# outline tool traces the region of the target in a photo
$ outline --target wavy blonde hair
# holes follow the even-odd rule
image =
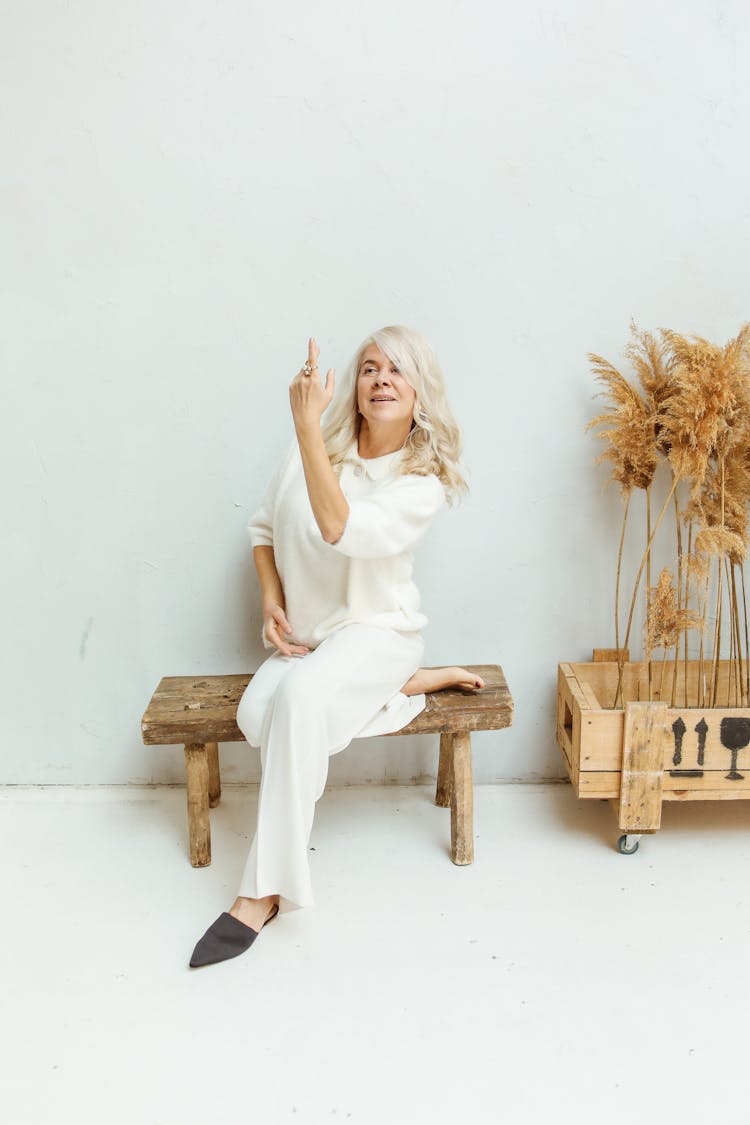
[[[376,344],[395,365],[416,393],[411,430],[404,445],[399,470],[402,474],[436,475],[444,486],[450,504],[468,487],[459,463],[463,445],[462,432],[450,409],[445,392],[445,378],[434,351],[424,336],[407,326],[395,325],[376,330],[362,342],[341,378],[333,401],[326,414],[323,427],[323,436],[331,464],[335,468],[342,463],[352,444],[358,439],[361,423],[357,402],[357,379],[364,351],[371,344]]]

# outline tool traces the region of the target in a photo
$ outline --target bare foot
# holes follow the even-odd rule
[[[408,696],[429,692],[433,692],[453,688],[468,692],[484,687],[484,679],[460,667],[455,666],[436,668],[420,668],[401,689],[402,693]]]
[[[228,912],[233,916],[258,933],[273,911],[274,906],[279,903],[279,895],[272,895],[259,899],[255,899],[244,897],[237,897],[233,905]]]

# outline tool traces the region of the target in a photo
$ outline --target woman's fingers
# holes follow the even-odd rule
[[[310,651],[307,647],[298,645],[290,644],[282,640],[278,640],[273,642],[280,653],[286,656],[293,656],[297,655],[304,656]]]
[[[279,613],[271,616],[265,626],[266,639],[284,655],[288,656],[297,655],[305,655],[310,651],[309,647],[289,643],[283,639],[283,634],[291,634],[291,629],[285,615]]]
[[[266,623],[265,628],[267,639],[277,646],[282,635],[279,625],[275,617],[271,617]]]
[[[309,337],[308,361],[289,385],[289,394],[291,410],[296,428],[319,425],[323,414],[333,400],[335,375],[334,368],[329,369],[324,382],[317,366],[318,348],[313,338]],[[304,369],[309,365],[309,370]]]
[[[304,377],[311,377],[317,373],[319,378],[317,367],[317,362],[320,350],[312,336],[308,341],[308,355],[306,363],[301,370],[300,374]],[[305,370],[308,365],[311,371]]]
[[[283,613],[281,612],[275,614],[273,619],[274,625],[279,637],[283,637],[292,634],[293,631],[291,626]]]

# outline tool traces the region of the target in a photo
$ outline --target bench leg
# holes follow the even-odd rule
[[[442,733],[440,737],[440,749],[435,804],[441,807],[451,807],[451,778],[452,756],[451,735]]]
[[[474,859],[473,830],[473,795],[471,737],[469,732],[459,732],[448,736],[450,743],[451,777],[451,849],[453,863],[459,865],[467,865],[472,863]]]
[[[186,765],[188,825],[191,864],[195,867],[208,866],[211,862],[211,850],[209,808],[209,761],[205,744],[188,744],[184,746]]]
[[[218,742],[208,742],[206,746],[208,761],[209,778],[208,782],[209,794],[209,805],[211,808],[216,807],[219,803],[221,795],[221,785],[218,746]]]

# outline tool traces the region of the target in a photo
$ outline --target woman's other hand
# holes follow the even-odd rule
[[[325,383],[322,382],[317,365],[317,361],[320,351],[313,337],[308,340],[308,357],[306,363],[290,384],[290,403],[295,426],[297,432],[320,427],[321,416],[332,400],[334,392],[335,376],[333,367],[327,371]]]
[[[263,610],[264,618],[264,635],[267,641],[285,656],[302,655],[309,653],[310,649],[305,646],[293,644],[286,641],[284,637],[292,635],[292,629],[286,617],[284,609],[276,602],[264,604]]]

